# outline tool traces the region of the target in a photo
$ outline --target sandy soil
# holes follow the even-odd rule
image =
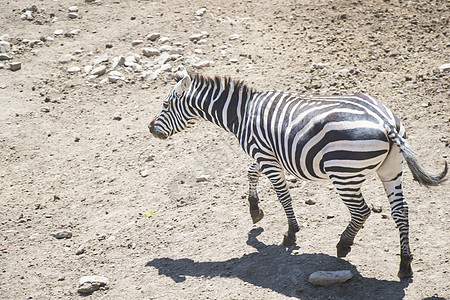
[[[425,166],[432,172],[440,171],[449,154],[450,73],[438,70],[441,65],[450,62],[450,13],[447,1],[343,1],[172,1],[105,0],[101,2],[37,0],[33,2],[5,0],[0,2],[0,35],[9,34],[12,60],[22,62],[22,68],[14,72],[8,69],[9,61],[0,61],[4,66],[0,73],[0,248],[0,299],[80,299],[76,286],[81,276],[101,275],[109,278],[108,288],[94,292],[90,299],[450,299],[450,184],[428,189],[413,182],[409,169],[405,171],[404,190],[409,203],[414,279],[401,282],[396,276],[399,260],[398,232],[389,213],[389,206],[380,182],[374,176],[363,188],[368,203],[382,208],[382,212],[373,214],[359,234],[351,253],[343,260],[335,256],[335,246],[349,219],[349,214],[329,183],[290,182],[295,209],[302,227],[298,237],[298,248],[287,249],[279,245],[287,226],[285,216],[267,179],[261,181],[259,193],[266,216],[257,226],[253,225],[248,211],[246,170],[252,161],[240,149],[235,138],[211,124],[202,122],[166,141],[153,139],[146,127],[174,82],[172,73],[163,71],[154,79],[140,80],[158,69],[157,57],[143,57],[142,48],[166,45],[181,48],[181,59],[169,62],[173,68],[181,62],[191,70],[211,75],[225,75],[244,80],[258,90],[276,89],[310,93],[344,93],[365,92],[382,100],[404,121],[410,143]],[[116,67],[126,78],[109,84],[107,74],[93,79],[83,69],[105,52],[110,59],[100,64],[111,70],[114,57],[140,55],[136,65]],[[314,287],[308,281],[308,276],[318,270],[337,270],[350,269],[355,276],[350,281],[328,287]],[[35,3],[34,20],[21,20],[22,10]],[[57,239],[52,234],[62,230],[72,232],[72,238]],[[204,41],[195,44],[188,37],[206,31]],[[150,41],[145,36],[156,31],[168,39]],[[191,66],[196,60],[214,62],[200,70]],[[68,7],[78,5],[78,18],[68,18]],[[58,61],[66,54],[74,55],[74,61],[63,64]],[[68,67],[80,67],[81,71],[69,74]],[[203,6],[206,10],[202,16],[194,16]],[[314,199],[315,205],[304,204],[307,199]],[[231,34],[239,34],[239,39],[229,40]],[[65,31],[61,36],[53,33],[58,29]],[[144,41],[133,46],[135,39]]]

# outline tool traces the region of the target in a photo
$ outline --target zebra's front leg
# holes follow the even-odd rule
[[[262,165],[262,171],[269,179],[272,183],[275,191],[279,200],[283,207],[288,220],[288,231],[284,234],[283,245],[286,246],[292,246],[296,244],[296,234],[299,230],[299,226],[292,206],[292,201],[285,178],[284,172],[277,162],[277,166],[272,163],[269,165]]]
[[[261,169],[259,164],[255,162],[248,170],[249,190],[249,194],[248,199],[250,207],[250,214],[252,218],[254,224],[260,221],[264,217],[264,213],[259,207],[259,198],[257,192],[257,186],[259,179],[261,175]]]

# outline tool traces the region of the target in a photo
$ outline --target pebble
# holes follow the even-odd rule
[[[54,31],[54,35],[57,35],[58,36],[63,34],[65,32],[61,29],[56,30]]]
[[[197,69],[201,69],[207,67],[208,67],[214,63],[211,61],[201,61],[194,63],[192,66]]]
[[[11,38],[9,34],[2,34],[4,35],[0,36],[0,40],[3,41],[5,41],[10,42]]]
[[[238,59],[236,58],[233,58],[229,59],[229,62],[232,63],[237,63],[238,61]]]
[[[236,40],[240,38],[240,35],[238,34],[233,34],[229,36],[229,40],[231,41]]]
[[[73,74],[77,73],[81,71],[81,68],[76,66],[72,66],[74,67],[69,67],[67,70],[67,71],[69,74]]]
[[[0,69],[4,69],[5,67],[5,65],[0,63]]]
[[[203,38],[203,34],[199,33],[201,34],[194,34],[189,37],[189,40],[194,42],[199,40]]]
[[[113,118],[113,120],[119,121],[122,120],[121,114],[119,112],[115,112],[117,113],[114,113]]]
[[[104,65],[97,67],[92,70],[91,75],[101,76],[102,75],[106,73],[106,68],[107,70],[106,66],[102,66]]]
[[[0,61],[3,60],[10,60],[12,57],[4,53],[0,53]]]
[[[333,214],[327,214],[327,219],[331,219],[335,217]]]
[[[146,169],[144,169],[140,171],[140,176],[145,178],[145,177],[149,176],[150,172]]]
[[[52,236],[56,238],[57,239],[68,239],[72,237],[72,232],[67,230],[63,230],[59,231],[52,233]]]
[[[69,12],[68,15],[69,18],[72,19],[77,19],[78,18],[78,14],[74,12]]]
[[[88,65],[84,67],[84,71],[87,75],[88,74],[92,71],[93,67],[90,65]]]
[[[305,201],[305,204],[310,205],[315,205],[316,203],[314,200],[310,199],[309,199]]]
[[[340,283],[345,282],[352,278],[354,276],[353,275],[350,270],[343,270],[339,271],[319,271],[312,273],[309,277],[309,282],[314,285],[323,286],[327,286],[331,285],[335,283]]]
[[[8,53],[10,50],[10,43],[6,41],[0,40],[0,53]]]
[[[92,64],[94,65],[92,66],[95,66],[101,63],[106,62],[110,59],[109,58],[108,54],[105,53],[99,56],[95,57]]]
[[[161,34],[159,33],[152,33],[148,35],[147,34],[146,38],[151,41],[156,41],[159,37],[160,39]]]
[[[440,71],[443,72],[449,72],[450,70],[450,63],[446,63],[446,64],[441,65],[439,68]]]
[[[72,6],[68,8],[68,11],[71,12],[78,12],[78,7],[76,6]]]
[[[33,11],[27,10],[21,15],[21,19],[24,20],[28,20],[30,21],[34,19],[32,12]]]
[[[10,64],[9,62],[9,67],[11,71],[16,71],[21,69],[21,62],[11,62]]]
[[[121,73],[117,71],[111,71],[110,73],[109,71],[108,78],[110,83],[115,83],[120,80],[124,81],[125,80],[125,76]]]
[[[119,66],[120,66],[124,65],[125,61],[125,57],[123,56],[117,56],[119,57],[114,57],[112,61],[112,67],[110,68],[114,69]]]
[[[183,48],[177,47],[176,48],[172,48],[169,52],[169,54],[177,54],[181,55],[183,52]]]
[[[204,182],[208,181],[211,177],[212,176],[208,175],[203,174],[201,175],[196,178],[196,182]]]
[[[77,292],[81,294],[90,294],[100,289],[101,288],[106,289],[109,282],[108,278],[103,276],[94,275],[92,276],[84,276],[80,278],[77,289]]]
[[[169,38],[167,37],[161,37],[159,40],[159,42],[163,44],[169,42]]]
[[[206,12],[207,11],[206,8],[202,8],[200,9],[195,12],[195,16],[203,16]]]
[[[372,205],[372,211],[376,213],[381,213],[382,211],[382,207],[377,205],[378,206]]]
[[[133,40],[132,42],[132,46],[136,46],[141,44],[145,41],[141,40]]]
[[[160,52],[167,52],[171,51],[173,47],[169,45],[162,45],[159,49]]]
[[[160,55],[160,51],[158,49],[154,48],[143,48],[142,50],[142,54],[147,57],[153,56],[157,56]]]
[[[163,53],[162,53],[160,57],[157,59],[157,63],[160,65],[162,65],[166,63],[170,58],[170,54],[166,52],[165,52]]]
[[[80,29],[76,29],[71,31],[68,33],[71,35],[77,35],[82,31]]]
[[[76,57],[70,54],[64,54],[66,55],[62,55],[59,59],[58,62],[64,64],[71,62],[77,59],[76,58]]]

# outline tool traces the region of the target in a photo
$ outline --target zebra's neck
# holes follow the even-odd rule
[[[193,81],[191,87],[186,96],[191,106],[195,110],[195,114],[237,135],[239,131],[247,110],[247,104],[252,97],[254,92],[243,83],[239,81],[235,81],[225,77],[217,77],[211,78],[198,75],[193,75]]]

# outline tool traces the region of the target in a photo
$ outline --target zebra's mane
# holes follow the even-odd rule
[[[254,92],[254,89],[248,86],[244,81],[240,80],[236,80],[231,78],[227,76],[222,77],[217,75],[213,77],[211,77],[196,73],[191,74],[190,72],[189,75],[195,80],[193,81],[198,81],[202,84],[211,85],[215,84],[216,86],[220,86],[222,80],[224,80],[225,84],[225,88],[229,87],[232,85],[234,86],[234,90],[242,90],[243,94],[252,93]]]

